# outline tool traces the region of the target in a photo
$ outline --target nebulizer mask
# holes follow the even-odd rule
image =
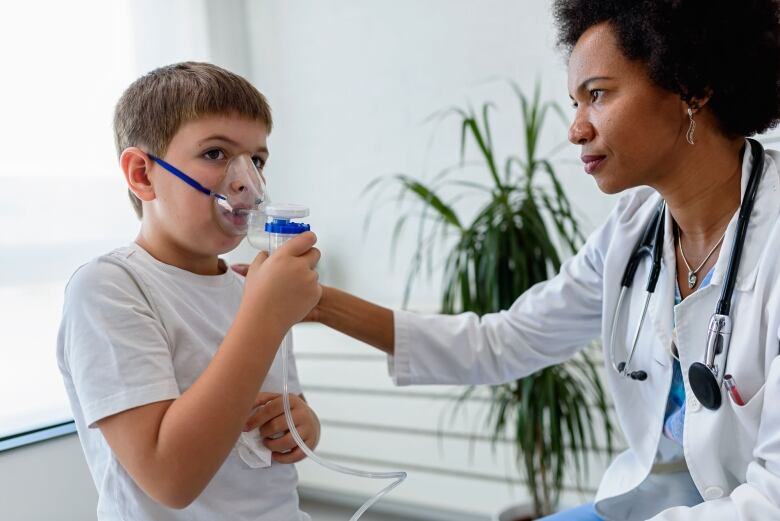
[[[154,155],[148,154],[150,158],[166,170],[205,195],[213,198],[213,219],[226,234],[236,236],[246,236],[250,229],[261,228],[265,222],[265,207],[269,203],[264,175],[258,170],[249,154],[236,155],[229,160],[222,175],[212,188],[206,187],[179,169]]]
[[[293,221],[310,215],[308,208],[299,205],[281,204],[270,204],[264,176],[257,169],[249,155],[234,156],[228,163],[224,174],[213,189],[208,189],[183,172],[164,161],[149,154],[150,158],[197,190],[214,199],[214,219],[226,233],[238,236],[245,235],[252,246],[272,254],[288,240],[310,229],[309,225]],[[310,459],[331,470],[350,475],[376,479],[393,479],[391,483],[367,500],[349,520],[357,521],[368,508],[400,484],[408,475],[404,472],[369,472],[350,468],[321,458],[307,446],[295,427],[289,399],[288,360],[292,347],[292,335],[289,331],[285,336],[281,346],[283,382],[283,407],[288,429],[296,443]],[[254,460],[257,466],[267,466],[271,464],[270,454],[259,436],[241,436],[239,452]]]

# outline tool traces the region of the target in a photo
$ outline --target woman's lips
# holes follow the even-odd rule
[[[580,157],[584,164],[585,171],[589,174],[593,174],[598,168],[606,159],[606,155],[584,155]]]

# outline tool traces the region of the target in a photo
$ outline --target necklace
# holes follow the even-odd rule
[[[701,263],[695,270],[691,268],[686,258],[682,248],[681,234],[678,231],[678,242],[679,250],[688,272],[687,280],[689,289],[693,288],[697,282],[697,274],[722,242],[725,236],[725,232],[713,247]]]

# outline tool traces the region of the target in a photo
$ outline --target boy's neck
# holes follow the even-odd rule
[[[135,241],[135,242],[154,258],[161,262],[198,275],[214,276],[223,274],[226,270],[226,265],[218,256],[214,255],[199,256],[180,248],[171,241],[165,241],[145,233],[143,226]]]

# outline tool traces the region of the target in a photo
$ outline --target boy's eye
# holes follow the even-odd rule
[[[591,102],[595,102],[599,100],[603,95],[604,92],[603,89],[592,89],[589,91]]]
[[[253,155],[252,160],[255,166],[258,170],[262,170],[265,165],[266,161],[265,159],[259,156],[254,156]]]
[[[202,155],[209,160],[220,160],[225,159],[225,153],[220,149],[212,149],[207,151]]]

